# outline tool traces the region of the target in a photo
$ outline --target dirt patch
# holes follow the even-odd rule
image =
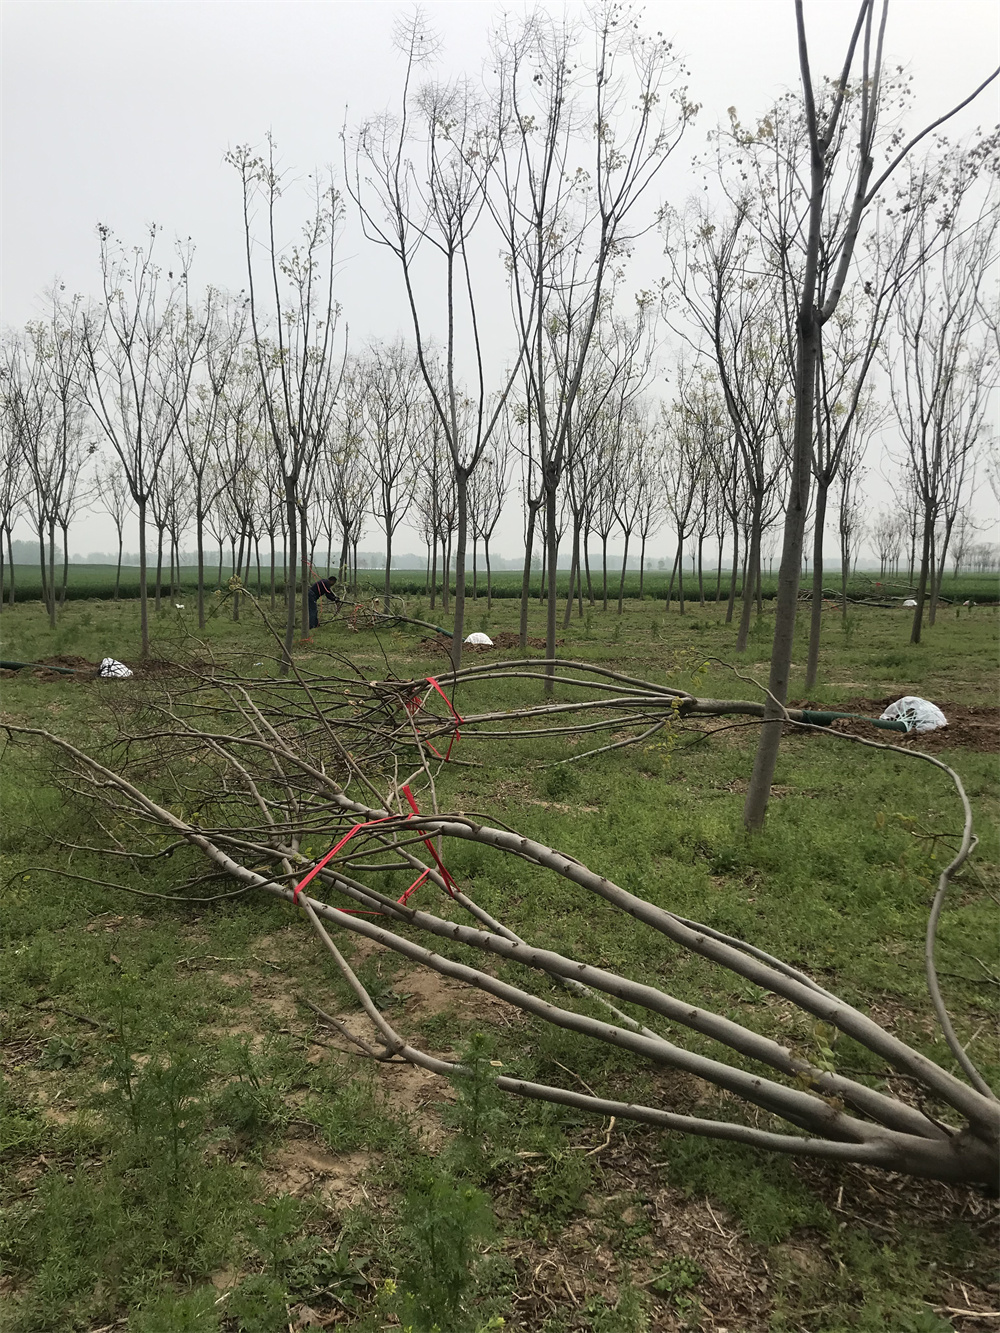
[[[370,1155],[363,1152],[334,1154],[310,1141],[294,1139],[288,1141],[273,1154],[264,1173],[268,1186],[276,1193],[286,1193],[297,1196],[316,1193],[327,1202],[343,1209],[354,1206],[366,1197],[361,1178],[371,1163]]]
[[[511,631],[502,631],[493,636],[494,647],[507,650],[520,648],[520,637],[518,633]],[[526,641],[527,646],[538,649],[546,649],[546,640],[541,637],[528,637]],[[564,639],[558,638],[554,641],[557,646],[564,645]]]
[[[501,631],[494,634],[492,646],[469,644],[463,645],[463,653],[489,653],[497,650],[512,651],[520,651],[520,635],[514,631]],[[441,651],[450,657],[452,646],[451,636],[437,635],[423,639],[419,646],[426,651]],[[527,637],[526,647],[544,650],[547,642],[541,637]],[[556,646],[564,645],[564,639],[556,639]]]
[[[0,676],[14,678],[29,678],[47,682],[67,681],[72,682],[91,681],[99,678],[99,664],[81,656],[64,654],[47,657],[16,671],[4,669]],[[184,664],[156,659],[145,662],[132,662],[123,663],[132,671],[134,679],[145,680],[159,679],[181,674],[186,670],[207,671],[212,669],[212,663],[197,660]],[[72,674],[66,674],[67,668]]]
[[[864,721],[842,718],[831,725],[835,730],[906,747],[931,751],[939,751],[958,747],[980,752],[1000,753],[1000,707],[989,705],[965,705],[934,700],[948,720],[948,727],[934,731],[905,733],[886,732]],[[897,694],[880,699],[855,698],[849,699],[842,709],[876,718],[901,696]]]

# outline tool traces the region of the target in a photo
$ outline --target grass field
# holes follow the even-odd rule
[[[115,566],[71,564],[67,584],[67,600],[114,597]],[[981,604],[995,603],[1000,595],[1000,581],[996,574],[963,574],[956,577],[946,576],[942,585],[942,597],[961,602],[971,598]],[[852,597],[903,598],[911,594],[904,576],[892,576],[883,581],[873,572],[861,571],[849,581],[848,592]],[[16,599],[32,600],[41,597],[41,577],[37,564],[14,566]],[[421,596],[427,584],[424,570],[393,570],[392,587],[398,594]],[[508,570],[493,574],[493,596],[498,599],[520,598],[521,573]],[[652,600],[665,600],[670,581],[669,573],[651,570],[644,577],[644,595]],[[120,597],[138,597],[139,570],[127,565],[121,572]],[[211,595],[230,578],[231,568],[224,565],[220,581],[217,564],[206,564],[206,586]],[[183,565],[180,575],[180,595],[186,598],[197,594],[197,576],[195,568]],[[359,583],[379,591],[384,585],[384,572],[364,569],[359,572]],[[639,572],[628,571],[625,584],[626,598],[638,598]],[[762,579],[763,596],[769,600],[775,596],[778,578],[769,574]],[[688,569],[685,573],[685,598],[697,597],[697,580]],[[716,572],[705,570],[706,597],[713,601],[716,593]],[[609,571],[609,599],[617,600],[620,571]],[[829,569],[825,586],[829,592],[838,592],[840,585],[839,572]],[[568,585],[568,571],[560,571],[557,581],[560,596],[565,596]],[[728,598],[729,572],[723,571],[719,596]],[[479,595],[485,595],[486,573],[480,568],[477,583]],[[269,570],[262,570],[262,592],[269,592]],[[533,576],[533,596],[539,596],[540,575]],[[146,583],[151,594],[154,589],[154,572],[150,572]],[[252,571],[247,582],[257,590],[256,571]],[[593,568],[595,588],[600,586],[599,569]],[[471,597],[473,575],[468,571],[467,590]],[[56,572],[57,588],[62,578],[60,565]],[[317,574],[326,573],[325,567],[317,565]],[[4,586],[9,590],[9,571]],[[677,599],[676,582],[673,595]]]
[[[114,881],[119,867],[58,842],[98,840],[92,812],[57,792],[51,755],[8,743],[2,765],[4,1048],[0,1328],[15,1333],[270,1333],[336,1326],[456,1332],[505,1327],[554,1333],[700,1330],[717,1333],[967,1333],[994,1325],[974,1315],[1000,1309],[996,1270],[997,1204],[979,1192],[860,1169],[768,1158],[752,1151],[498,1097],[488,1077],[460,1087],[408,1066],[373,1064],[349,1052],[303,1001],[349,1016],[354,1002],[290,907],[252,896],[190,905],[134,897],[72,876]],[[746,728],[611,752],[570,768],[538,768],[565,750],[556,738],[510,743],[466,741],[436,779],[442,809],[484,811],[604,872],[633,892],[751,940],[812,974],[951,1069],[922,980],[923,933],[934,879],[961,817],[950,783],[927,765],[822,738],[791,736],[783,745],[766,832],[749,839],[740,821],[755,732]],[[861,607],[828,612],[823,669],[812,703],[870,711],[876,702],[913,692],[967,719],[935,752],[963,774],[982,843],[945,916],[940,943],[942,979],[960,1037],[996,1086],[998,819],[997,755],[972,724],[996,725],[997,610],[946,608],[918,647],[908,645],[909,613]],[[691,1078],[657,1075],[628,1055],[582,1041],[348,940],[345,951],[391,1021],[427,1049],[568,1086],[614,1086],[617,1095],[712,1114],[711,1092]],[[703,1001],[809,1052],[826,1039],[756,989],[709,972],[600,910],[568,881],[554,887],[471,844],[449,853],[449,870],[513,930]],[[622,617],[590,608],[561,635],[561,654],[692,687],[691,667],[717,657],[764,680],[774,618],[767,608],[741,657],[719,608],[630,601]],[[137,658],[136,604],[78,599],[49,631],[41,604],[28,602],[0,615],[0,656],[13,660]],[[46,727],[87,746],[115,739],[118,699],[153,685],[23,673],[2,678],[2,720]],[[376,637],[329,616],[298,656],[315,668],[324,649],[345,654],[365,678],[445,671],[442,649],[406,626]],[[213,657],[265,674],[272,646],[249,606],[234,625],[222,601],[200,636],[190,602],[153,620],[159,655]],[[168,894],[196,865],[185,852],[151,861],[136,888]],[[470,606],[467,627],[492,634],[516,629],[517,600]],[[698,674],[699,694],[752,697],[753,688],[716,664]],[[537,686],[504,682],[476,702],[504,709],[534,699]],[[432,620],[426,597],[411,595],[407,613]],[[845,1044],[834,1053],[839,1068],[865,1056]],[[543,634],[543,608],[533,604],[531,635]]]

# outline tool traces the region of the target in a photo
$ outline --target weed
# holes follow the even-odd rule
[[[618,1297],[613,1305],[601,1297],[594,1297],[588,1300],[584,1307],[584,1313],[588,1320],[587,1327],[595,1333],[644,1333],[651,1327],[647,1310],[647,1299],[641,1290],[626,1280],[620,1287]]]
[[[541,786],[544,795],[550,799],[558,801],[578,793],[581,787],[581,779],[575,767],[563,763],[543,771]]]
[[[417,1333],[463,1333],[480,1328],[478,1315],[468,1308],[468,1298],[474,1286],[479,1244],[493,1235],[494,1221],[488,1198],[477,1189],[429,1163],[416,1172],[403,1206],[401,1236],[408,1255],[400,1269],[398,1315],[404,1328],[412,1328]]]
[[[529,1232],[545,1237],[551,1228],[561,1226],[581,1207],[584,1197],[592,1183],[592,1167],[581,1152],[565,1147],[549,1151],[549,1159],[532,1178],[531,1193],[534,1205],[533,1215],[527,1220]]]
[[[496,1078],[501,1062],[495,1058],[495,1047],[483,1033],[475,1033],[459,1056],[459,1063],[470,1072],[452,1079],[456,1092],[456,1101],[445,1113],[446,1121],[459,1131],[459,1138],[452,1153],[462,1168],[477,1173],[484,1169],[488,1161],[494,1159],[508,1124],[508,1114],[505,1096],[496,1089]]]
[[[52,1037],[47,1043],[39,1062],[40,1067],[44,1069],[61,1069],[72,1068],[80,1063],[80,1054],[76,1043],[60,1037]]]
[[[260,1058],[246,1039],[234,1039],[222,1047],[222,1070],[234,1076],[214,1098],[213,1107],[215,1118],[228,1126],[245,1141],[258,1145],[276,1136],[288,1121],[288,1112],[282,1090],[267,1078]]]
[[[704,1279],[704,1271],[695,1261],[684,1255],[678,1255],[668,1260],[653,1280],[648,1283],[650,1289],[660,1295],[670,1297],[682,1295],[694,1289]]]

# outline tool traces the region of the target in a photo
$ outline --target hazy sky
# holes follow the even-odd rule
[[[273,133],[286,165],[303,173],[340,160],[339,129],[394,103],[402,65],[390,42],[393,20],[408,8],[394,3],[146,0],[5,0],[0,8],[2,31],[2,210],[0,284],[2,324],[18,326],[42,311],[40,296],[58,274],[73,291],[94,292],[98,286],[96,222],[106,222],[125,242],[140,241],[150,221],[163,224],[164,241],[190,236],[198,247],[191,284],[240,288],[243,280],[238,180],[222,159],[227,148]],[[689,97],[703,106],[696,127],[660,184],[660,194],[679,204],[699,186],[689,162],[709,130],[734,106],[749,119],[784,89],[798,85],[792,0],[655,0],[645,8],[645,23],[670,37],[689,68]],[[992,0],[892,0],[887,41],[890,58],[912,72],[916,97],[911,125],[933,118],[962,97],[999,62],[1000,7]],[[385,256],[360,238],[352,217],[341,244],[339,294],[354,342],[406,329],[396,273]],[[488,26],[498,7],[470,0],[437,1],[423,7],[444,40],[442,72],[478,73],[485,57]],[[835,73],[857,8],[852,0],[806,0],[814,73]],[[955,137],[998,120],[998,95],[992,90],[950,127]],[[82,522],[71,543],[79,551],[108,545],[107,526],[96,519]],[[653,247],[629,280],[636,289],[654,284],[663,268]],[[500,547],[514,554],[520,524],[512,524]],[[376,528],[362,544],[378,547]]]

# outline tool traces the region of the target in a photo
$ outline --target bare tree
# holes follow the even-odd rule
[[[898,568],[903,539],[903,525],[901,521],[901,515],[897,512],[882,510],[869,528],[869,535],[879,560],[880,578],[885,578],[887,574],[895,574]]]
[[[128,250],[117,242],[109,226],[98,227],[103,294],[100,305],[85,311],[82,319],[83,387],[88,403],[104,435],[121,464],[137,511],[139,540],[141,656],[150,655],[147,586],[147,519],[157,474],[186,405],[205,334],[205,325],[192,314],[187,297],[188,271],[192,255],[188,245],[177,250],[177,277],[168,269],[165,291],[162,271],[154,257],[158,228],[151,226],[144,245]]]
[[[936,249],[909,283],[896,309],[900,355],[898,363],[890,366],[893,397],[905,450],[904,463],[915,487],[920,507],[920,564],[910,642],[920,642],[926,601],[934,601],[934,542],[936,525],[943,519],[945,552],[954,520],[963,503],[974,454],[982,439],[991,392],[997,381],[998,359],[993,340],[982,328],[980,317],[981,293],[987,272],[996,260],[996,239],[1000,231],[1000,212],[992,202],[967,225],[960,225],[961,211],[942,234],[935,233]],[[959,169],[960,177],[975,165],[967,161]]]
[[[314,178],[310,213],[297,246],[281,247],[277,239],[278,204],[283,192],[283,176],[278,166],[276,145],[268,136],[266,154],[257,154],[249,145],[240,146],[225,155],[240,177],[251,332],[272,446],[280,467],[285,507],[286,577],[285,673],[289,670],[295,627],[295,576],[302,561],[301,620],[304,635],[308,624],[308,538],[305,528],[312,474],[324,441],[330,436],[346,349],[341,350],[338,329],[340,310],[334,295],[335,251],[343,209],[341,198],[331,179]],[[263,240],[256,235],[254,208],[259,199],[263,204]]]
[[[14,606],[16,597],[13,551],[13,531],[30,489],[30,479],[20,441],[20,430],[17,417],[17,408],[11,411],[8,402],[7,384],[4,380],[0,402],[0,611],[8,587],[5,566],[9,574],[9,604]]]
[[[81,353],[79,302],[74,301],[63,311],[57,293],[53,293],[49,319],[28,324],[22,338],[7,339],[0,368],[4,395],[3,410],[17,439],[32,486],[26,500],[39,545],[42,592],[51,628],[56,624],[57,606],[64,600],[68,558],[68,526],[75,512],[87,501],[80,475],[94,449],[83,439],[85,411],[78,388]],[[57,597],[55,566],[56,530],[63,534],[62,595]]]
[[[419,476],[419,465],[424,450],[427,419],[424,402],[425,386],[417,360],[401,339],[390,345],[373,344],[357,368],[355,383],[360,386],[360,421],[364,439],[363,447],[373,481],[372,511],[382,526],[386,541],[384,595],[386,613],[390,607],[393,534],[408,515]]]
[[[192,386],[179,421],[180,444],[187,462],[193,486],[192,496],[197,562],[197,603],[199,628],[205,625],[204,530],[205,518],[218,496],[209,479],[217,486],[225,485],[225,475],[214,465],[218,459],[217,424],[225,396],[234,380],[245,379],[254,372],[254,366],[245,356],[244,340],[247,320],[247,305],[241,297],[226,302],[210,288],[205,299],[204,376]]]
[[[852,567],[852,559],[856,559],[858,546],[865,530],[865,511],[864,479],[868,470],[864,463],[866,440],[859,431],[842,454],[839,474],[837,520],[841,562],[841,597],[842,619],[846,621],[848,613],[847,589]]]
[[[396,24],[395,41],[407,61],[398,114],[384,115],[362,125],[353,139],[354,168],[347,176],[368,238],[388,248],[399,262],[412,321],[417,360],[450,460],[456,494],[456,596],[452,642],[452,665],[459,667],[464,639],[465,573],[469,518],[468,485],[485,449],[497,431],[505,403],[518,377],[518,362],[505,371],[493,392],[488,387],[482,341],[483,318],[479,306],[469,244],[486,203],[485,183],[500,142],[496,128],[485,120],[474,82],[466,79],[414,89],[417,70],[436,53],[437,45],[420,12]],[[435,357],[427,330],[429,302],[418,297],[420,251],[441,265],[440,311],[444,332],[442,362]],[[473,389],[465,392],[459,357],[465,347]],[[408,155],[415,150],[424,158],[419,167]],[[446,560],[445,605],[450,584]]]
[[[509,437],[504,430],[496,433],[484,454],[477,472],[470,478],[469,493],[470,522],[473,529],[473,595],[476,596],[476,540],[483,540],[487,579],[487,609],[492,608],[492,574],[490,552],[490,542],[503,511],[504,504],[510,488],[510,474],[513,457]]]
[[[598,7],[582,27],[538,9],[520,24],[505,20],[492,43],[498,82],[496,115],[502,149],[496,156],[489,202],[504,239],[518,343],[525,358],[527,388],[544,517],[549,591],[546,632],[547,655],[554,658],[557,617],[554,576],[558,561],[559,499],[571,444],[576,401],[591,361],[591,348],[600,317],[631,244],[651,223],[641,215],[641,201],[676,145],[693,110],[674,84],[681,70],[667,42],[646,35],[615,6]]]
[[[788,273],[789,306],[794,312],[795,351],[794,420],[791,447],[791,473],[785,517],[769,684],[768,722],[761,731],[744,809],[745,827],[755,831],[763,826],[780,743],[781,719],[789,688],[804,532],[809,507],[816,387],[823,326],[830,321],[850,280],[857,242],[866,216],[888,179],[920,140],[960,108],[951,111],[903,145],[893,130],[883,139],[887,162],[879,174],[875,167],[880,121],[884,110],[883,43],[889,0],[861,0],[839,78],[826,90],[816,88],[811,69],[802,0],[795,1],[806,144],[801,181],[790,201],[789,225],[783,226],[781,256],[787,258],[792,237],[802,237],[802,249]],[[960,105],[967,105],[995,76],[995,72]]]
[[[747,646],[755,590],[759,579],[761,544],[765,529],[774,521],[786,472],[788,375],[787,330],[781,307],[781,287],[773,268],[765,265],[755,227],[751,224],[752,200],[739,197],[728,216],[719,222],[707,204],[691,205],[684,217],[668,211],[662,215],[674,288],[666,293],[672,326],[698,354],[711,356],[730,420],[733,458],[729,466],[716,466],[733,524],[733,565],[727,621],[731,620],[739,562],[738,528],[745,530],[743,598],[736,648],[741,653]]]

